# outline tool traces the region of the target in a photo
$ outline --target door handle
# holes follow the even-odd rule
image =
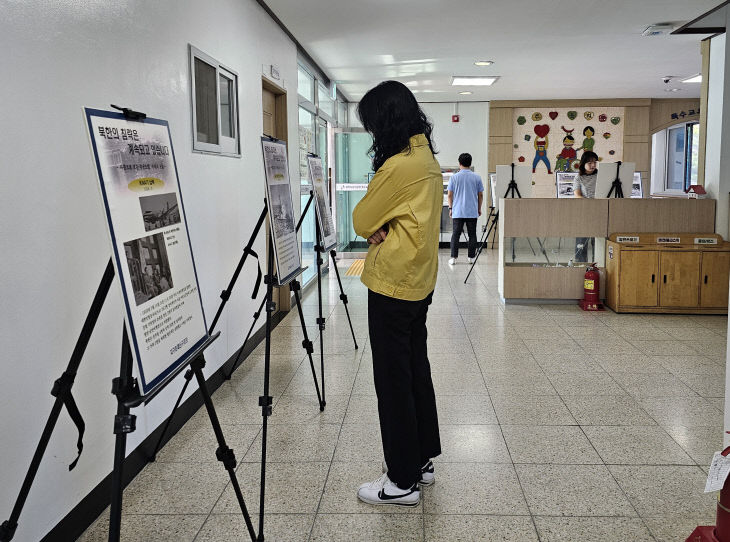
[[[652,274],[651,277],[651,281],[653,285],[655,282],[655,274]]]
[[[708,282],[708,277],[706,274],[704,277],[704,284],[707,284]]]
[[[667,277],[666,273],[663,277],[663,282],[665,285],[667,281]]]

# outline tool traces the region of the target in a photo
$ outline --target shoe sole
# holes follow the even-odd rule
[[[428,482],[421,480],[419,480],[418,484],[423,487],[428,487],[434,484],[435,483],[435,479]]]
[[[388,505],[392,506],[413,507],[417,507],[420,503],[420,499],[414,503],[410,503],[390,501],[384,501],[380,500],[376,501],[371,501],[364,498],[358,495],[358,499],[365,503],[373,505]]]

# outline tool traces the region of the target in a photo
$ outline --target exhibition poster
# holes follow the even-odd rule
[[[643,186],[640,172],[634,172],[633,182],[632,183],[631,198],[635,198],[639,199],[643,198]]]
[[[573,198],[574,196],[573,186],[575,178],[579,175],[577,172],[556,172],[556,184],[557,198]]]
[[[308,166],[310,179],[313,188],[319,226],[322,237],[322,241],[325,252],[330,250],[337,244],[337,238],[333,223],[329,205],[328,193],[325,181],[321,157],[308,156]]]
[[[266,137],[261,137],[262,143],[267,194],[269,220],[273,237],[274,253],[279,286],[286,284],[296,276],[301,266],[301,262],[293,208],[287,158],[287,148],[284,142]]]
[[[142,393],[146,395],[166,381],[208,337],[207,330],[183,205],[168,123],[163,120],[147,118],[142,121],[128,120],[120,113],[84,108],[113,250],[116,273],[120,280],[129,337],[138,370]]]

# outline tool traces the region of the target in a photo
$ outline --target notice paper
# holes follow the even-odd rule
[[[726,457],[721,454],[721,452],[715,452],[710,468],[705,489],[705,493],[721,490],[724,486],[726,480],[730,472],[730,457]]]

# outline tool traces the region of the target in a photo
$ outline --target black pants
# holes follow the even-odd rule
[[[477,218],[453,218],[453,228],[450,247],[451,247],[451,257],[455,258],[458,257],[458,249],[459,241],[464,225],[466,226],[468,237],[468,258],[474,258],[476,254],[477,242],[476,234]]]
[[[420,479],[420,468],[431,458],[438,456],[441,452],[435,397],[427,354],[427,333],[426,322],[428,306],[431,302],[432,294],[420,301],[404,301],[368,291],[368,319],[373,361],[374,378],[383,447],[389,478],[401,488],[409,488]]]

